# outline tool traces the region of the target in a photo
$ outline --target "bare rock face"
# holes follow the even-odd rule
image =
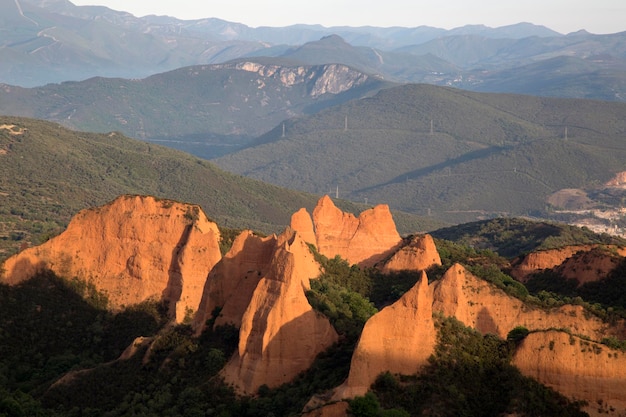
[[[599,246],[586,251],[582,251],[578,252],[567,259],[554,270],[567,279],[577,281],[579,286],[588,283],[602,280],[608,276],[623,260],[623,249],[603,247]]]
[[[621,351],[609,349],[607,346],[588,341],[561,331],[531,332],[520,344],[511,362],[524,374],[532,377],[570,398],[588,401],[588,407],[584,410],[593,416],[605,414],[620,415],[626,410],[626,355]],[[610,409],[617,410],[617,413],[608,413]]]
[[[432,295],[429,289],[427,276],[423,271],[421,277],[416,285],[393,304],[383,309],[367,321],[353,355],[348,379],[342,386],[337,389],[334,399],[350,398],[355,396],[364,395],[380,373],[387,371],[392,373],[411,374],[417,373],[427,362],[429,356],[433,353],[436,340],[436,332],[432,315]]]
[[[511,276],[522,282],[527,282],[531,274],[548,269],[553,269],[567,279],[572,279],[578,281],[579,285],[603,279],[614,269],[626,254],[626,249],[615,246],[595,245],[581,245],[579,246],[568,246],[563,248],[533,252],[514,262]]]
[[[491,333],[505,338],[511,330],[517,326],[523,326],[531,330],[543,330],[553,328],[567,329],[576,334],[581,334],[597,340],[610,335],[621,337],[624,333],[624,327],[611,327],[594,316],[587,316],[582,306],[566,305],[548,311],[538,307],[529,306],[520,300],[507,294],[489,283],[474,276],[457,263],[449,269],[441,280],[433,284],[433,311],[440,311],[446,316],[452,316],[463,322],[466,326],[474,328],[484,334]]]
[[[319,265],[314,261],[307,245],[294,231],[288,230],[278,237],[266,273],[259,279],[241,319],[240,338],[238,350],[222,371],[225,381],[233,385],[240,394],[253,394],[264,384],[270,387],[275,387],[291,380],[301,372],[309,368],[318,354],[337,341],[338,336],[326,318],[315,312],[309,304],[304,293],[310,279],[319,276]]]
[[[314,227],[311,217],[307,210],[305,208],[301,208],[301,209],[293,214],[291,218],[291,228],[297,231],[305,242],[309,243],[316,244],[316,239]]]
[[[277,242],[277,236],[260,237],[255,235],[247,229],[238,235],[229,251],[214,267],[207,278],[199,308],[194,319],[194,327],[199,334],[204,330],[206,322],[213,317],[214,313],[219,310],[219,316],[215,317],[215,326],[230,324],[240,328],[242,317],[252,297],[253,292],[261,278],[267,274]]]
[[[614,187],[625,188],[626,186],[626,171],[621,171],[623,172],[618,172],[612,179],[605,184],[608,187]]]
[[[428,285],[426,274],[422,273],[420,281],[397,302],[385,308],[368,320],[353,355],[349,377],[343,385],[336,389],[333,399],[338,400],[364,394],[380,373],[386,371],[393,373],[411,374],[419,371],[433,352],[436,341],[436,332],[432,316],[433,312],[453,317],[484,334],[492,333],[504,339],[514,327],[523,326],[532,331],[544,332],[550,329],[558,328],[596,340],[612,335],[622,340],[626,334],[623,322],[611,327],[597,318],[586,314],[581,306],[566,305],[549,311],[527,305],[489,283],[474,276],[457,263],[449,269],[441,280]],[[605,375],[598,371],[598,377],[610,382],[613,377],[610,372]],[[538,356],[549,350],[535,350],[533,355]],[[583,398],[584,390],[576,392],[575,398]],[[582,368],[585,359],[578,359]],[[562,360],[566,360],[572,356],[568,353]],[[621,397],[626,401],[626,396]]]
[[[312,221],[315,236],[315,240],[308,243],[315,243],[320,253],[330,258],[339,255],[351,264],[357,264],[363,266],[372,266],[392,253],[398,248],[402,241],[387,205],[380,205],[362,212],[358,218],[352,214],[343,212],[335,206],[330,197],[324,196],[319,201],[313,212]],[[302,233],[305,239],[312,239],[311,230],[306,219],[307,212],[302,210],[292,217],[292,228]]]
[[[577,252],[589,250],[590,246],[579,245],[581,246],[568,246],[557,249],[545,250],[532,252],[515,262],[511,271],[511,276],[521,282],[526,282],[529,276],[534,273],[547,269],[551,269],[561,264]]]
[[[390,273],[404,270],[421,271],[425,270],[434,265],[441,265],[441,260],[433,239],[429,234],[422,236],[414,236],[408,244],[400,248],[397,252],[393,254],[391,258],[385,262],[381,268],[382,273]]]
[[[84,210],[76,215],[62,234],[37,247],[29,248],[7,260],[3,267],[5,272],[1,280],[12,285],[28,279],[42,269],[49,269],[63,277],[75,277],[94,284],[97,289],[106,293],[113,308],[134,304],[150,299],[169,301],[172,316],[180,322],[190,310],[197,310],[208,273],[221,257],[219,246],[220,234],[217,225],[209,220],[199,206],[141,196],[123,196],[102,207]]]

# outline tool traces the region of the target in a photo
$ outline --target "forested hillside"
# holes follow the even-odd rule
[[[281,231],[289,222],[291,214],[301,207],[313,208],[319,196],[289,190],[224,172],[211,163],[172,149],[127,138],[118,133],[100,134],[70,131],[54,123],[22,118],[0,117],[0,245],[4,252],[0,253],[0,258],[18,250],[20,246],[39,243],[63,229],[71,217],[81,209],[107,203],[122,194],[147,194],[200,204],[206,212],[222,226],[229,228],[250,228],[268,233]],[[433,228],[433,224],[422,223],[413,216],[404,217],[399,213],[399,222],[406,232]],[[344,203],[349,207],[357,208],[349,203]]]
[[[461,222],[502,215],[547,215],[547,197],[560,189],[600,186],[625,168],[626,148],[622,140],[626,127],[626,105],[618,103],[499,94],[483,94],[426,85],[406,85],[382,91],[373,97],[351,102],[312,116],[286,121],[284,137],[281,126],[258,139],[254,146],[215,160],[224,169],[272,183],[310,192],[322,193],[339,188],[341,196],[355,201],[386,202],[395,208],[452,222]]]

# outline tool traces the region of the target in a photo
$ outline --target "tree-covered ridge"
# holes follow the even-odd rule
[[[270,63],[263,59],[249,60],[242,59],[219,65],[199,65],[177,69],[142,79],[128,79],[95,77],[82,81],[46,85],[29,89],[9,88],[2,92],[4,100],[0,100],[0,114],[34,117],[56,122],[71,128],[100,133],[118,131],[130,137],[149,140],[191,153],[199,157],[210,159],[240,148],[256,137],[273,128],[286,118],[311,113],[353,99],[362,97],[391,84],[343,65],[302,65],[279,60]],[[323,82],[328,79],[334,81],[330,86]]]
[[[451,241],[478,249],[488,249],[506,258],[513,258],[537,250],[554,249],[571,245],[579,245],[596,244],[626,246],[626,239],[606,234],[597,234],[588,229],[555,222],[534,221],[518,218],[498,218],[495,219],[466,223],[436,230],[431,233],[434,237]]]
[[[341,195],[354,201],[387,202],[391,207],[458,223],[499,216],[550,215],[546,198],[561,189],[596,187],[625,169],[623,162],[626,149],[621,139],[625,130],[626,104],[582,100],[543,98],[505,94],[483,94],[427,85],[405,85],[380,91],[376,96],[349,102],[307,117],[286,121],[284,133],[281,125],[260,138],[254,146],[214,160],[223,168],[279,185],[319,193],[339,188]]]
[[[0,116],[0,260],[16,251],[23,245],[36,245],[63,230],[72,216],[82,209],[103,205],[124,194],[143,194],[200,205],[208,216],[225,228],[249,228],[267,233],[280,231],[289,223],[291,214],[304,206],[311,211],[320,197],[270,185],[224,172],[209,162],[172,149],[127,138],[118,133],[100,134],[70,131],[56,124],[39,120]],[[435,223],[422,223],[413,216],[397,212],[398,226],[407,230],[433,229]],[[338,206],[353,212],[360,211],[359,206],[345,201],[337,201]]]

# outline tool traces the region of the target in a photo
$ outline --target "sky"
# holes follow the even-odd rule
[[[424,25],[447,29],[473,24],[482,24],[492,27],[496,27],[525,22],[542,25],[564,34],[584,29],[592,33],[602,34],[626,31],[626,1],[622,0],[419,0],[322,0],[300,2],[296,0],[217,0],[213,1],[199,0],[70,0],[77,5],[103,5],[115,10],[126,11],[138,17],[151,14],[172,16],[187,20],[213,17],[254,27],[263,26],[278,27],[301,23],[328,26],[370,26],[388,27],[392,26],[415,27]]]

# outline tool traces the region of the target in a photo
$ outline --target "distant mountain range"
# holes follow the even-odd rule
[[[594,35],[583,31],[564,35],[544,27],[525,23],[497,28],[475,25],[448,30],[424,26],[414,28],[342,27],[327,28],[317,25],[297,25],[279,28],[263,27],[255,28],[214,18],[187,21],[163,16],[135,17],[128,13],[97,6],[76,6],[66,0],[0,0],[0,83],[29,87],[55,82],[84,80],[93,76],[139,78],[191,65],[222,63],[235,59],[263,56],[287,58],[311,65],[338,63],[396,82],[422,82],[460,87],[465,89],[615,100],[625,100],[626,34]],[[553,76],[554,86],[547,88],[536,80],[538,76]],[[563,88],[558,86],[573,83],[576,88]],[[565,62],[553,59],[560,57],[572,58]]]
[[[135,138],[158,142],[208,159],[232,152],[273,128],[285,119],[314,113],[325,108],[370,95],[393,84],[340,64],[310,65],[295,65],[279,60],[258,59],[254,61],[232,61],[228,63],[187,67],[139,80],[98,77],[79,82],[67,82],[28,89],[10,86],[0,86],[0,114],[31,117],[54,121],[78,130],[100,132],[118,131]]]
[[[225,169],[281,185],[318,194],[340,191],[341,196],[365,203],[386,202],[397,208],[454,223],[498,215],[548,215],[548,197],[559,190],[595,188],[626,169],[623,143],[626,89],[626,32],[609,35],[594,35],[583,31],[565,35],[527,23],[493,29],[479,25],[447,30],[427,27],[401,28],[294,26],[282,28],[253,28],[216,19],[184,21],[168,17],[149,16],[141,18],[102,7],[76,6],[65,0],[0,0],[0,114],[50,120],[74,129],[103,133],[114,132],[180,149],[206,159],[215,159]],[[468,90],[517,94],[477,94]],[[617,197],[609,192],[612,208]]]

